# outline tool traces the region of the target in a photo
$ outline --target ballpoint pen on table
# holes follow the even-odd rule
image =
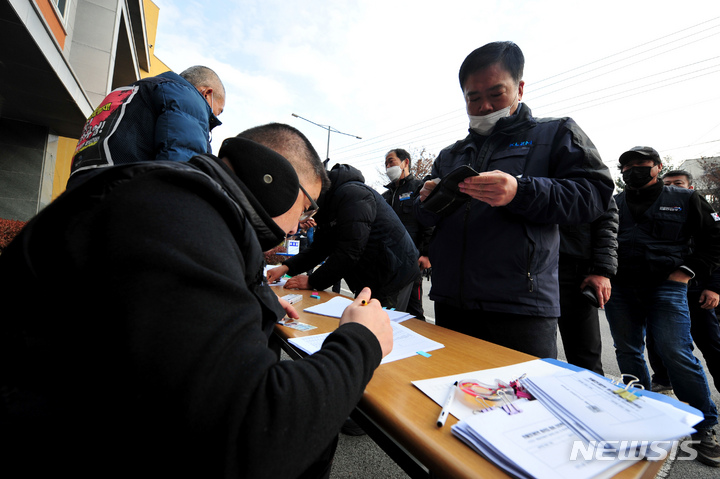
[[[441,427],[444,425],[448,415],[449,415],[449,410],[454,398],[456,391],[457,386],[459,381],[455,381],[455,383],[451,387],[447,398],[439,416],[437,420],[437,426]]]

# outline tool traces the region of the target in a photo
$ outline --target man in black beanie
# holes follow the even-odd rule
[[[295,231],[300,216],[312,209],[327,179],[318,155],[302,133],[286,125],[270,124],[225,141],[218,157],[199,155],[187,162],[146,162],[99,169],[87,175],[32,220],[0,257],[0,290],[7,299],[0,321],[0,449],[4,458],[0,470],[3,477],[47,477],[68,471],[75,477],[328,477],[339,430],[383,357],[392,349],[392,333],[388,318],[368,289],[362,291],[318,353],[300,361],[281,361],[267,343],[277,320],[286,313],[298,317],[291,305],[282,306],[263,278],[263,252],[280,243],[287,233]],[[371,307],[359,307],[363,299]]]

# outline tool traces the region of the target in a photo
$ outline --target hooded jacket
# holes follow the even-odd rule
[[[434,162],[431,177],[442,178],[461,165],[468,165],[478,172],[500,170],[517,178],[517,194],[507,206],[494,207],[469,197],[461,207],[448,216],[442,217],[424,209],[420,199],[415,200],[415,211],[419,220],[427,226],[435,226],[429,258],[433,266],[433,278],[430,299],[465,308],[543,317],[559,317],[558,251],[559,241],[558,224],[589,223],[606,211],[614,186],[611,176],[591,141],[571,118],[534,118],[526,104],[521,103],[513,116],[500,119],[489,136],[481,137],[473,132],[464,139],[442,150]]]
[[[380,344],[366,327],[353,323],[340,326],[325,342],[321,351],[301,361],[281,361],[267,343],[275,322],[285,314],[263,276],[263,250],[280,242],[284,235],[236,175],[215,157],[201,156],[186,162],[147,162],[96,170],[34,217],[0,257],[0,292],[6,300],[0,320],[0,441],[2,477],[49,477],[64,470],[79,478],[102,477],[297,477],[326,449],[361,396],[381,358]]]
[[[417,264],[418,252],[405,228],[387,202],[373,189],[364,184],[364,178],[361,172],[350,165],[338,164],[329,173],[331,188],[318,199],[319,210],[315,217],[317,225],[313,243],[305,250],[283,263],[290,268],[288,273],[294,275],[308,270],[324,261],[309,277],[310,286],[315,289],[325,289],[344,278],[353,293],[357,294],[366,286],[371,288],[373,296],[381,300],[398,292],[421,275]]]

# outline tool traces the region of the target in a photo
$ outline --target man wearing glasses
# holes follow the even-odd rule
[[[376,367],[392,348],[392,331],[388,316],[366,288],[346,310],[336,331],[330,335],[319,352],[299,361],[282,361],[267,342],[277,320],[286,314],[299,317],[290,304],[283,309],[263,278],[264,251],[280,243],[286,234],[295,230],[302,211],[311,210],[327,179],[323,164],[307,138],[288,125],[272,124],[245,131],[240,137],[224,140],[219,157],[199,155],[186,162],[142,162],[96,170],[37,215],[0,257],[0,291],[13,299],[0,316],[0,445],[4,477],[48,477],[67,470],[76,478],[115,477],[328,477],[340,427],[359,400]]]
[[[374,295],[384,307],[406,311],[413,284],[421,273],[417,263],[418,253],[404,226],[390,206],[376,191],[364,184],[364,178],[361,172],[350,165],[338,164],[333,167],[329,174],[331,188],[318,199],[319,209],[306,211],[306,216],[313,214],[317,227],[313,243],[305,250],[285,261],[283,265],[268,271],[268,281],[272,282],[287,274],[294,276],[285,283],[286,288],[323,290],[344,279],[355,296],[365,287],[370,287]],[[299,274],[322,264],[310,274]]]

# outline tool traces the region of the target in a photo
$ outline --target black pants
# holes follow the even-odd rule
[[[467,310],[448,304],[435,301],[435,319],[437,325],[496,344],[542,358],[557,358],[557,318],[550,318],[486,311],[478,309]]]
[[[561,258],[559,265],[559,278],[561,315],[558,319],[558,324],[565,353],[568,363],[593,371],[604,376],[602,364],[602,343],[599,322],[598,310],[581,294],[580,285],[586,276],[584,273],[585,269],[575,261]]]
[[[329,478],[334,457],[338,442],[338,436],[335,437],[330,444],[320,456],[314,464],[313,464],[300,475],[298,479],[327,479]]]
[[[422,288],[423,282],[423,277],[421,276],[414,284],[410,296],[406,312],[411,314],[417,318],[424,321],[425,320],[423,306],[423,292]]]

